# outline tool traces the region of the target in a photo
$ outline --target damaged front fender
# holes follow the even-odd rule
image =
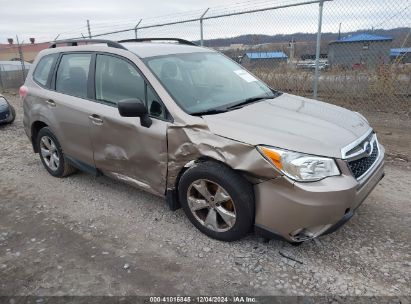
[[[193,125],[169,125],[167,129],[168,147],[168,162],[167,189],[175,189],[179,174],[186,164],[192,161],[207,157],[223,163],[231,167],[232,169],[240,171],[251,177],[256,177],[262,179],[270,179],[278,177],[280,173],[274,169],[272,165],[266,160],[261,155],[253,145],[248,144],[213,134],[206,125],[197,124]]]

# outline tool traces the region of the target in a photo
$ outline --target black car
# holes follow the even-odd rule
[[[4,96],[0,95],[0,124],[8,123],[12,123],[15,119],[16,115],[15,110],[12,105],[8,102]]]

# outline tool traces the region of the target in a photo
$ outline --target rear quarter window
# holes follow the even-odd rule
[[[58,56],[58,54],[49,54],[51,55],[47,55],[40,59],[39,63],[37,65],[33,74],[33,79],[39,84],[43,86],[46,86],[52,69],[53,68],[55,63]]]

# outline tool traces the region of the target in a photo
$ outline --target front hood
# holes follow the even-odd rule
[[[322,102],[289,94],[283,94],[276,98],[255,103],[236,110],[214,115],[203,116],[209,128],[214,134],[253,145],[268,145],[305,153],[330,157],[341,158],[341,149],[365,134],[370,128],[367,122],[356,113],[340,107]]]

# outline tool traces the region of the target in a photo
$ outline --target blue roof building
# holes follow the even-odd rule
[[[391,60],[395,60],[398,63],[411,63],[411,48],[393,48],[390,50],[390,54]]]
[[[403,55],[409,53],[411,53],[411,48],[392,48],[390,51],[390,56],[394,57]]]
[[[376,35],[367,33],[361,33],[350,36],[346,36],[329,44],[328,57],[329,65],[338,66],[346,68],[374,68],[382,64],[390,63],[390,51],[393,38],[392,37]]]
[[[387,36],[382,36],[364,33],[360,33],[362,34],[359,34],[351,36],[347,36],[333,42],[331,43],[336,43],[355,42],[366,42],[385,41],[392,41],[392,38]]]

